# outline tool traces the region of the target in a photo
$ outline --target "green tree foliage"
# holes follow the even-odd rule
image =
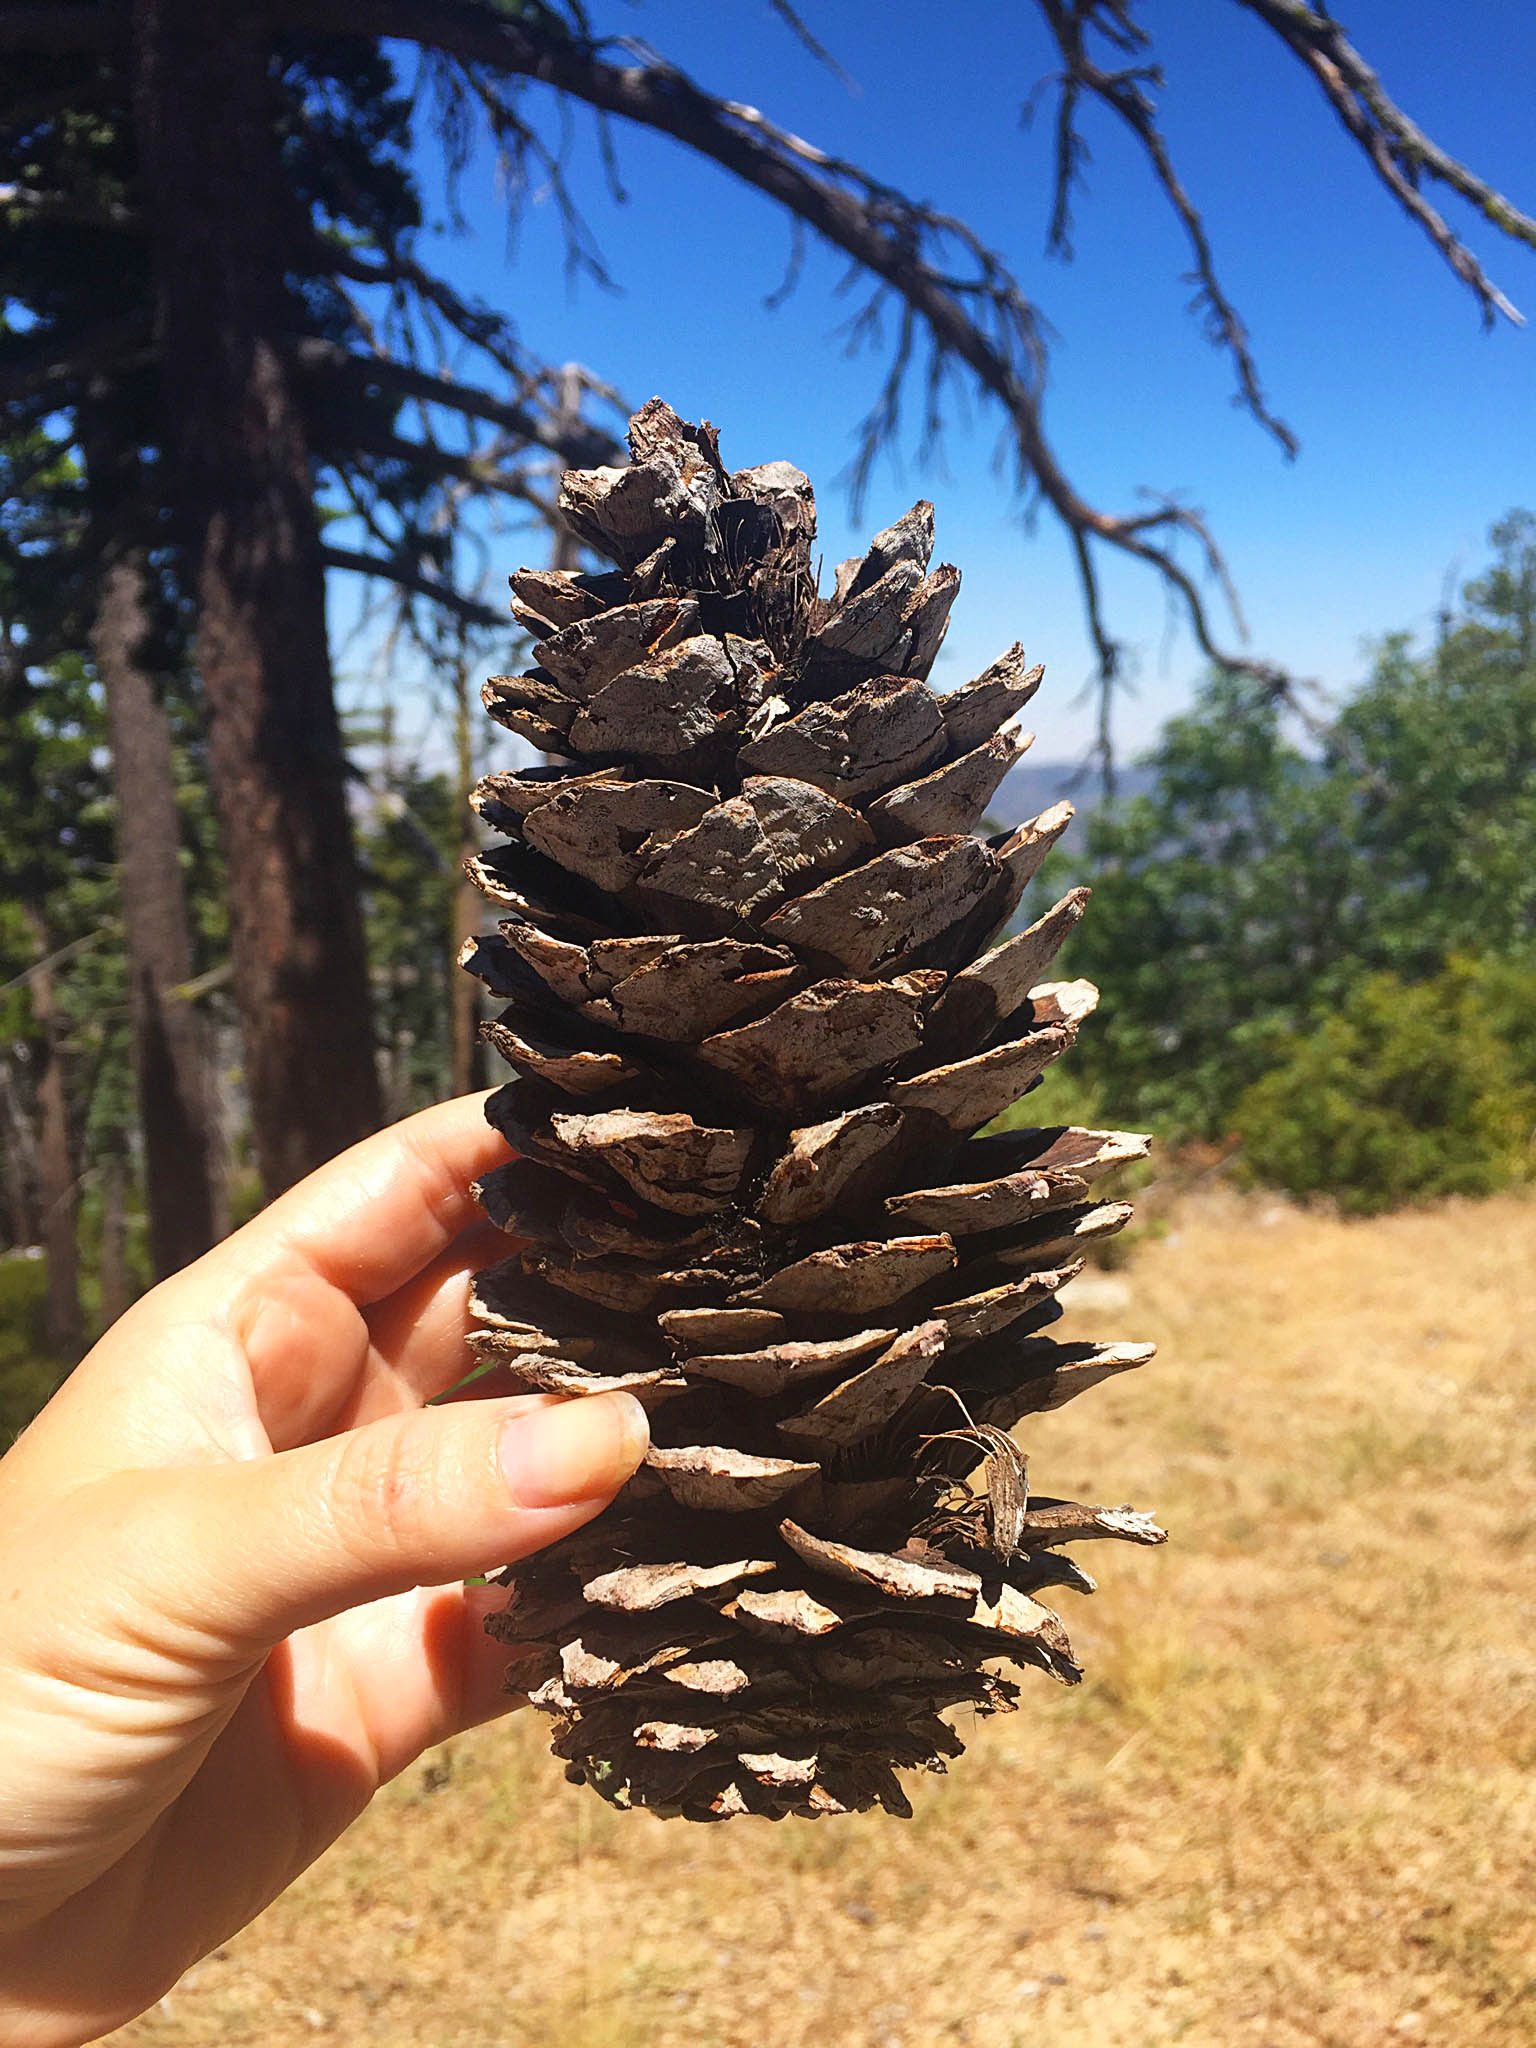
[[[44,1326],[50,1371],[72,1363],[92,1301],[82,1299],[74,1241],[88,1145],[119,1151],[132,1113],[131,1097],[117,1082],[127,1058],[126,989],[110,868],[110,808],[102,782],[102,709],[79,661],[64,657],[22,687],[10,676],[0,710],[0,865],[10,885],[0,904],[0,1145],[6,1149],[1,1245],[40,1238],[49,1244],[49,1301]],[[0,1294],[19,1301],[30,1276],[17,1267]]]
[[[1087,850],[1097,900],[1070,951],[1071,969],[1107,985],[1114,999],[1086,1036],[1081,1062],[1098,1093],[1176,1140],[1242,1134],[1255,1170],[1299,1191],[1355,1190],[1372,1203],[1506,1180],[1530,1162],[1520,1122],[1536,1041],[1524,964],[1536,960],[1536,518],[1516,511],[1493,529],[1493,566],[1466,589],[1466,612],[1427,654],[1399,634],[1384,641],[1368,682],[1341,712],[1318,759],[1288,739],[1281,709],[1214,675],[1189,713],[1170,722],[1151,758],[1153,790],[1094,819]]]
[[[458,883],[457,854],[463,831],[460,794],[450,776],[409,769],[387,771],[359,840],[369,951],[373,970],[376,1028],[384,1059],[388,1111],[397,1117],[442,1098],[450,1089],[449,1043],[452,1018],[454,902]]]
[[[1226,675],[1211,678],[1191,712],[1170,722],[1150,762],[1158,778],[1151,792],[1094,816],[1084,866],[1093,878],[1095,904],[1070,949],[1070,968],[1113,990],[1113,1000],[1085,1037],[1085,1061],[1104,1095],[1174,1136],[1219,1136],[1241,1089],[1273,1064],[1278,1047],[1349,949],[1352,905],[1344,843],[1349,795],[1284,739],[1277,710]]]
[[[1415,656],[1401,634],[1384,643],[1371,680],[1343,712],[1334,775],[1348,775],[1351,748],[1364,772],[1354,777],[1352,839],[1363,919],[1358,950],[1362,959],[1413,976],[1430,973],[1454,951],[1510,953],[1536,942],[1536,515],[1516,510],[1492,528],[1493,566],[1465,589],[1467,612],[1433,654]]]
[[[348,566],[364,564],[358,542],[375,544],[367,573],[398,577],[404,591],[435,587],[451,606],[452,521],[444,519],[443,485],[490,494],[524,483],[506,457],[543,437],[559,443],[572,460],[603,460],[612,438],[576,422],[557,430],[554,388],[535,392],[542,369],[521,355],[511,323],[481,305],[462,301],[417,260],[424,208],[408,154],[417,138],[418,112],[381,43],[350,37],[284,38],[271,57],[272,105],[285,205],[283,345],[298,380],[305,427],[328,512],[350,521]],[[38,493],[34,454],[88,448],[83,470],[120,464],[127,449],[145,466],[141,483],[163,536],[173,542],[174,481],[166,473],[152,256],[157,225],[145,216],[129,53],[25,52],[8,59],[0,100],[0,293],[0,409],[16,438],[0,456],[5,495]],[[448,354],[474,355],[500,384],[529,387],[524,404],[444,374]],[[459,610],[492,624],[500,614],[465,597]],[[160,566],[187,583],[172,549]],[[471,438],[477,420],[489,430],[484,446]]]
[[[17,894],[0,914],[6,1073],[25,1074],[39,928],[46,932],[82,1159],[125,1135],[123,967],[105,843],[101,705],[85,651],[102,616],[103,565],[142,556],[160,631],[141,665],[172,688],[199,969],[223,960],[244,1013],[252,1123],[275,1132],[273,1182],[349,1132],[326,1119],[343,1098],[353,1128],[376,1112],[345,779],[318,617],[319,563],[388,587],[423,646],[451,626],[507,634],[483,598],[466,504],[550,512],[546,456],[583,464],[609,459],[612,437],[580,413],[605,388],[533,361],[505,315],[466,300],[432,269],[415,165],[436,149],[451,184],[469,169],[477,136],[493,137],[514,208],[535,191],[560,208],[573,264],[601,268],[568,193],[566,132],[576,108],[696,151],[843,253],[869,292],[852,330],[898,336],[858,439],[857,474],[917,416],[933,433],[950,376],[998,409],[1017,474],[1070,535],[1101,668],[1103,767],[1119,652],[1102,616],[1097,566],[1113,548],[1163,576],[1213,659],[1218,645],[1177,538],[1214,557],[1199,519],[1171,501],[1117,515],[1089,503],[1045,432],[1047,326],[1004,260],[963,224],[697,85],[670,60],[612,44],[575,1],[465,0],[434,9],[291,7],[277,15],[181,0],[132,7],[0,9],[0,787],[29,793],[0,820],[0,850]],[[1437,902],[1490,875],[1506,923],[1530,918],[1520,823],[1490,823],[1476,846],[1416,811],[1390,778],[1370,796],[1309,765],[1231,688],[1219,747],[1197,717],[1169,735],[1170,800],[1120,818],[1115,848],[1108,920],[1135,997],[1114,1026],[1104,1100],[1128,1077],[1167,1126],[1214,1129],[1341,965],[1381,889],[1359,870],[1421,834],[1392,879],[1402,945],[1374,956],[1403,973],[1430,973],[1456,938],[1456,910],[1434,924],[1420,882],[1432,869]],[[1159,125],[1160,68],[1133,6],[1040,4],[1039,21],[1060,68],[1051,244],[1066,253],[1089,113],[1122,126],[1141,149],[1191,245],[1196,301],[1252,415],[1288,446]],[[444,1013],[438,972],[455,848],[440,786],[399,780],[364,827],[379,1029],[398,1107],[442,1086]],[[1407,118],[1333,20],[1301,5],[1246,3],[1245,20],[1302,65],[1379,181],[1423,225],[1486,314],[1513,310],[1419,189],[1443,188],[1515,240],[1536,245],[1536,226]],[[1453,650],[1474,692],[1488,659],[1531,666],[1529,524],[1509,544]],[[1490,715],[1477,760],[1506,785],[1522,740]],[[1397,748],[1422,745],[1421,784],[1436,776],[1425,713],[1399,691]],[[210,761],[230,867],[233,943],[209,848]],[[1283,669],[1231,656],[1250,684],[1284,691]],[[204,751],[199,726],[209,706],[228,743]]]
[[[7,24],[20,40],[0,67],[0,498],[43,497],[49,465],[71,469],[79,502],[17,587],[23,668],[99,640],[113,564],[131,563],[195,657],[229,886],[231,980],[242,1018],[254,1134],[269,1191],[378,1121],[366,973],[321,600],[326,567],[392,586],[405,613],[512,633],[500,611],[461,589],[464,505],[534,498],[523,459],[532,445],[578,463],[607,459],[613,438],[578,418],[587,383],[555,378],[525,356],[508,319],[461,297],[421,262],[423,207],[410,154],[436,117],[450,165],[462,170],[473,95],[403,91],[397,59],[376,36],[275,34],[233,9],[217,19],[185,0],[161,0],[127,20],[96,18],[97,47]],[[181,980],[130,922],[135,995]],[[178,668],[119,635],[113,645],[148,677]],[[170,1045],[162,1015],[150,1005],[140,1050]],[[179,1114],[201,1097],[175,1047]],[[113,743],[143,773],[148,755]],[[50,592],[74,594],[63,619]]]
[[[1536,1012],[1536,967],[1456,959],[1437,976],[1412,985],[1384,972],[1366,975],[1351,987],[1338,1011],[1295,1039],[1288,1058],[1242,1093],[1233,1112],[1249,1174],[1299,1194],[1332,1194],[1346,1210],[1366,1214],[1435,1195],[1482,1195],[1536,1173],[1536,1084],[1533,1079],[1531,1015]]]
[[[0,1252],[0,1456],[59,1385],[71,1361],[50,1356],[46,1339],[45,1316],[47,1277],[45,1264],[34,1248]]]
[[[109,1160],[121,1167],[127,1194],[129,1286],[143,1283],[142,1202],[134,1171],[139,1121],[133,1088],[125,931],[116,861],[116,802],[108,769],[108,722],[101,683],[85,653],[90,597],[90,486],[78,461],[37,430],[6,445],[4,460],[30,474],[29,488],[0,506],[0,866],[8,882],[0,904],[0,1144],[6,1156],[0,1244],[27,1245],[41,1234],[55,1190],[45,1189],[38,1092],[49,1036],[39,1016],[43,976],[68,1090],[69,1180],[80,1200],[87,1319],[97,1313],[96,1253],[102,1230],[103,1169]],[[197,969],[206,970],[227,952],[226,922],[197,703],[185,681],[183,636],[173,603],[156,622],[157,656],[168,664],[168,699]],[[7,1297],[20,1298],[30,1280],[18,1267]]]
[[[110,802],[102,767],[104,723],[100,702],[80,662],[60,662],[22,689],[14,686],[0,696],[0,858],[7,882],[0,909],[0,1037],[24,1059],[33,1029],[27,978],[38,961],[37,920],[42,921],[64,987],[73,979],[64,970],[92,950],[114,954],[117,938],[111,873]]]

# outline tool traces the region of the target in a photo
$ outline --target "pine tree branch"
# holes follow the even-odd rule
[[[503,399],[481,388],[394,358],[359,354],[344,345],[318,337],[304,337],[292,343],[292,352],[301,370],[365,386],[370,384],[498,426],[523,442],[546,448],[571,466],[592,467],[623,458],[617,441],[590,422],[562,420],[555,412],[544,414],[526,405]]]
[[[147,314],[136,311],[102,322],[64,345],[53,342],[0,355],[0,403],[12,402],[36,393],[46,394],[53,403],[64,403],[63,389],[98,370],[119,371],[147,358],[149,322]]]
[[[887,292],[901,305],[896,352],[860,433],[854,485],[898,431],[908,375],[923,377],[925,440],[938,431],[944,380],[959,365],[1004,409],[1020,488],[1038,492],[1069,532],[1099,659],[1102,708],[1115,686],[1119,652],[1102,621],[1093,555],[1104,545],[1145,562],[1174,593],[1205,656],[1294,699],[1294,680],[1283,670],[1218,645],[1199,583],[1176,550],[1188,542],[1206,572],[1225,582],[1224,563],[1197,514],[1170,503],[1151,513],[1115,514],[1089,503],[1065,472],[1044,429],[1045,344],[1037,311],[1003,261],[963,224],[776,127],[755,109],[711,95],[654,54],[625,46],[626,62],[544,9],[504,11],[498,0],[272,0],[271,19],[305,33],[399,38],[441,58],[465,100],[477,103],[499,138],[549,164],[550,154],[515,108],[508,86],[536,80],[571,101],[667,135],[777,202],[791,219],[843,252],[875,289],[849,326],[853,346],[873,337]],[[1476,296],[1486,318],[1519,316],[1418,187],[1422,177],[1445,183],[1503,233],[1536,247],[1536,224],[1412,124],[1330,17],[1301,0],[1241,0],[1307,68],[1382,182]],[[1283,442],[1287,431],[1267,409],[1241,320],[1220,284],[1202,219],[1176,173],[1148,88],[1161,80],[1154,67],[1136,62],[1147,42],[1127,0],[1038,0],[1065,60],[1053,230],[1064,244],[1070,224],[1070,190],[1082,148],[1074,123],[1083,94],[1097,95],[1137,136],[1192,248],[1196,288],[1215,341],[1232,355],[1244,403]],[[577,467],[613,459],[608,436],[539,418],[507,325],[462,300],[402,249],[386,249],[379,265],[348,254],[353,281],[413,295],[451,331],[488,351],[518,389],[508,400],[413,363],[366,357],[328,341],[297,344],[308,366],[458,412],[550,448]],[[121,5],[81,6],[0,6],[0,49],[91,50],[123,37],[129,17]],[[25,389],[66,387],[77,363],[47,364]],[[1083,47],[1089,27],[1129,61],[1100,64]],[[0,398],[19,373],[0,369]]]
[[[475,626],[512,630],[509,620],[490,606],[430,577],[408,562],[326,544],[321,550],[324,566],[388,582],[407,592],[424,598],[455,617]]]
[[[895,361],[865,426],[856,475],[897,428],[901,387],[913,346],[912,315],[923,324],[930,346],[927,428],[932,433],[945,364],[959,360],[1007,411],[1020,485],[1036,487],[1068,530],[1083,573],[1106,705],[1118,671],[1117,649],[1101,625],[1091,558],[1096,543],[1140,558],[1163,578],[1181,603],[1196,643],[1208,658],[1297,703],[1297,683],[1284,669],[1217,644],[1201,590],[1172,549],[1179,536],[1194,541],[1206,571],[1226,583],[1225,567],[1198,517],[1178,506],[1145,516],[1114,515],[1088,503],[1074,488],[1046,439],[1041,412],[1043,345],[1036,313],[1002,262],[958,221],[915,203],[852,165],[778,130],[754,109],[716,98],[648,52],[635,64],[615,65],[592,42],[500,15],[482,0],[363,0],[367,25],[504,76],[536,79],[597,109],[669,135],[768,195],[899,296],[906,308]],[[1536,226],[1408,123],[1333,23],[1296,0],[1242,0],[1304,57],[1387,184],[1489,310],[1508,306],[1412,183],[1416,167],[1442,178],[1517,240],[1536,240]],[[1218,282],[1202,224],[1152,123],[1125,96],[1118,111],[1136,127],[1196,255],[1196,279],[1219,341],[1232,353],[1249,407],[1284,441],[1286,431],[1265,406],[1241,322]],[[1127,0],[1101,0],[1095,11],[1114,46],[1134,53],[1142,37]],[[288,0],[313,27],[339,17],[339,0]],[[968,266],[958,277],[935,257],[947,240]],[[873,322],[876,300],[854,322],[854,339]],[[362,27],[357,8],[347,8],[346,20]]]
[[[469,306],[442,280],[400,250],[391,248],[383,260],[370,262],[335,242],[323,241],[322,265],[327,272],[369,287],[409,291],[440,314],[455,333],[491,358],[518,386],[524,398],[530,395],[543,371],[532,371],[512,342],[506,323],[486,309]]]
[[[858,89],[855,81],[824,44],[818,39],[791,0],[768,0],[771,9],[812,57],[819,64],[847,91],[854,95]]]
[[[501,402],[525,408],[530,430],[520,438],[548,449],[573,466],[595,466],[623,458],[621,442],[565,405],[560,395],[566,388],[566,372],[528,356],[517,344],[509,324],[489,309],[464,301],[448,284],[404,252],[393,248],[378,262],[368,262],[352,250],[328,251],[330,273],[363,286],[412,294],[442,316],[453,333],[486,356],[515,385],[516,397]],[[577,366],[580,391],[602,400],[627,417],[633,410],[613,387]],[[410,366],[419,368],[413,351],[402,358]]]
[[[544,369],[531,366],[519,348],[510,322],[486,306],[470,304],[442,278],[420,264],[409,250],[410,231],[396,232],[380,222],[337,152],[327,149],[324,137],[316,136],[300,105],[293,117],[312,137],[315,157],[331,189],[326,196],[333,212],[369,223],[369,236],[379,253],[373,261],[337,234],[328,234],[313,226],[307,212],[300,217],[299,230],[315,247],[321,274],[347,278],[353,282],[390,291],[397,303],[402,299],[438,315],[457,336],[488,357],[517,386],[519,399],[533,398]],[[416,351],[408,346],[406,353],[414,360]]]
[[[1441,183],[1477,210],[1499,233],[1536,249],[1536,220],[1515,207],[1510,201],[1434,142],[1389,96],[1376,73],[1352,46],[1341,26],[1326,13],[1299,0],[1237,0],[1271,29],[1312,75],[1341,123],[1358,144],[1390,196],[1419,224],[1454,273],[1469,287],[1481,306],[1485,327],[1500,314],[1520,325],[1524,318],[1487,276],[1481,265],[1417,186],[1422,175]]]
[[[0,496],[18,504],[36,479],[63,459],[68,447],[48,435],[39,434],[33,445],[7,449],[0,463]]]
[[[507,461],[528,445],[519,439],[500,440],[485,450],[464,452],[447,449],[431,441],[422,441],[361,425],[349,430],[346,450],[405,464],[437,478],[452,477],[471,486],[474,493],[514,499],[527,504],[543,518],[551,521],[557,516],[554,498],[538,494],[526,473]]]
[[[1050,247],[1070,257],[1070,194],[1086,151],[1075,123],[1080,93],[1088,92],[1109,108],[1136,136],[1158,183],[1184,231],[1194,262],[1195,305],[1204,309],[1209,340],[1230,355],[1237,375],[1241,405],[1273,436],[1289,459],[1299,451],[1295,433],[1271,410],[1264,396],[1245,324],[1220,283],[1204,221],[1181,182],[1157,119],[1156,104],[1148,89],[1162,86],[1161,67],[1145,63],[1108,71],[1087,52],[1086,32],[1095,27],[1121,50],[1140,53],[1150,49],[1150,40],[1122,6],[1105,6],[1104,0],[1037,0],[1063,59],[1056,137],[1056,180],[1049,235]]]
[[[282,19],[312,31],[366,33],[408,41],[504,76],[538,80],[577,100],[677,140],[778,202],[902,300],[907,311],[897,358],[865,427],[861,464],[896,430],[901,386],[919,322],[929,342],[929,430],[945,363],[961,361],[1007,414],[1020,487],[1037,489],[1069,532],[1080,561],[1098,543],[1131,555],[1156,571],[1179,597],[1196,644],[1207,658],[1278,694],[1291,695],[1297,686],[1284,668],[1236,652],[1217,641],[1202,591],[1172,550],[1179,536],[1193,540],[1209,572],[1221,568],[1202,524],[1182,508],[1167,506],[1155,515],[1115,515],[1090,504],[1073,486],[1045,435],[1041,407],[1045,350],[1037,314],[1006,265],[957,219],[915,202],[851,164],[777,128],[754,108],[716,98],[657,57],[616,66],[592,43],[509,19],[481,0],[278,0]],[[1100,645],[1101,688],[1107,695],[1117,678]],[[853,341],[874,321],[874,301],[854,322]],[[967,266],[959,274],[936,258],[951,251]]]
[[[70,113],[84,106],[95,106],[107,97],[109,90],[105,74],[99,69],[94,76],[82,73],[65,84],[38,90],[28,97],[0,99],[0,134],[12,137],[22,136],[63,114]]]

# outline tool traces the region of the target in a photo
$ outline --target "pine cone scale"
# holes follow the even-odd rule
[[[992,840],[975,836],[1002,778],[1030,740],[1009,723],[1041,680],[1016,646],[969,686],[942,696],[926,682],[960,579],[948,564],[932,570],[933,507],[918,504],[816,594],[810,483],[787,463],[727,473],[714,436],[653,401],[632,422],[630,467],[568,474],[561,510],[617,573],[518,572],[513,607],[537,638],[534,671],[486,684],[490,714],[559,761],[481,782],[474,807],[509,842],[471,861],[470,873],[507,915],[463,960],[509,1008],[484,1033],[516,1075],[487,1108],[518,1156],[477,1186],[488,1215],[521,1244],[475,1283],[476,1353],[527,1387],[578,1395],[623,1385],[652,1410],[653,1451],[600,1523],[505,1574],[509,1605],[491,1630],[524,1653],[512,1676],[555,1719],[555,1753],[607,1798],[698,1818],[910,1809],[895,1769],[942,1769],[959,1748],[945,1710],[1010,1711],[1018,1688],[984,1666],[998,1654],[1070,1682],[1079,1675],[1060,1619],[1032,1594],[1093,1584],[1056,1546],[1090,1537],[1161,1540],[1146,1516],[1029,1497],[1022,1452],[1002,1432],[1149,1357],[1148,1346],[1060,1344],[1045,1335],[1084,1247],[1125,1224],[1129,1205],[1093,1199],[1093,1181],[1146,1149],[1134,1134],[1050,1129],[975,1136],[1072,1044],[1097,992],[1043,978],[1088,897],[1075,889],[1013,939],[986,951],[1070,819],[1066,804]]]

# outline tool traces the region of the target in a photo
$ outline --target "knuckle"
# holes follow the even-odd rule
[[[436,1496],[432,1435],[412,1416],[386,1429],[362,1429],[345,1439],[336,1462],[329,1506],[338,1537],[350,1552],[365,1561],[408,1557],[431,1534]]]

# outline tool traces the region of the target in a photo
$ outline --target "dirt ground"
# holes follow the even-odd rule
[[[284,1899],[114,2042],[120,2048],[357,2041],[378,2048],[919,2048],[955,2043],[982,2048],[1314,2048],[1494,2048],[1536,2040],[1536,1202],[1505,1199],[1354,1223],[1220,1194],[1186,1201],[1122,1271],[1089,1277],[1063,1334],[1156,1338],[1161,1357],[1028,1430],[1032,1480],[1043,1490],[1156,1509],[1174,1536],[1160,1551],[1101,1545],[1079,1553],[1103,1587],[1090,1601],[1060,1596],[1088,1679],[1071,1691],[1035,1675],[1019,1714],[978,1725],[950,1777],[916,1782],[917,1817],[692,1828],[614,1812],[563,1782],[531,1713],[456,1742],[415,1766]]]

